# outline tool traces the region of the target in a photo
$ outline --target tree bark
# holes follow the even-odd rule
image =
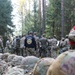
[[[42,19],[41,16],[42,18],[41,13],[41,0],[39,0],[39,8],[38,13],[39,17],[38,15],[39,22],[39,26],[40,24],[39,29],[40,29],[39,33],[41,36],[42,32],[41,34],[42,23]]]
[[[42,19],[42,33],[46,32],[45,31],[46,25],[45,24],[46,12],[46,8],[45,10],[46,6],[46,0],[42,0],[42,16],[43,14]]]
[[[61,0],[61,37],[64,37],[64,0]]]

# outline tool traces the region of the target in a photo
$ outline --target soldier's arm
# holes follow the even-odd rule
[[[35,49],[36,51],[36,42],[34,37],[33,36],[33,41]]]
[[[24,41],[24,45],[26,48],[26,37]]]

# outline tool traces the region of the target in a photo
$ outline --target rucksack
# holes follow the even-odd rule
[[[16,46],[17,48],[20,47],[20,39],[18,38],[16,38]]]

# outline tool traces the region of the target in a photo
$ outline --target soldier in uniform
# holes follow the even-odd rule
[[[8,37],[6,43],[6,48],[5,46],[6,52],[10,52],[11,54],[11,42],[10,37]]]
[[[54,35],[52,39],[52,43],[51,50],[51,57],[56,58],[57,54],[57,42],[56,35]]]
[[[14,50],[14,54],[15,52],[18,56],[20,53],[20,40],[19,36],[16,36],[13,40],[12,45]]]
[[[39,52],[41,57],[46,57],[47,55],[47,51],[48,41],[46,37],[45,38],[45,34],[44,33],[40,39],[40,43],[39,41],[40,45],[40,49]]]
[[[48,49],[47,56],[50,56],[51,58],[51,49],[52,43],[52,39],[49,35],[48,42]]]
[[[0,36],[0,52],[4,53],[4,52],[3,49],[4,51],[3,43],[3,39],[1,35]]]
[[[26,36],[24,44],[26,48],[27,54],[28,55],[36,55],[36,43],[35,39],[33,35],[33,33],[34,32],[30,31],[28,36]]]
[[[69,48],[70,47],[68,35],[66,35],[65,40],[64,39],[66,47]]]
[[[39,37],[37,36],[37,32],[34,32],[34,36],[36,43],[36,55],[39,56]]]
[[[24,52],[25,48],[24,43],[25,39],[25,35],[22,35],[21,39],[20,40],[20,50],[23,57],[25,53],[25,57],[26,56],[26,52]]]

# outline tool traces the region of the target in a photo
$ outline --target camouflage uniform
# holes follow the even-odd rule
[[[7,40],[6,43],[5,52],[7,52],[11,53],[11,44],[10,40]]]
[[[3,53],[4,52],[3,49],[3,43],[1,35],[0,38],[0,52]]]
[[[51,57],[56,58],[57,54],[57,40],[58,39],[54,38],[52,40],[51,52]]]
[[[51,56],[51,52],[52,40],[50,37],[48,40],[48,49],[47,56]]]
[[[67,46],[69,50],[70,47],[68,35],[66,35],[66,39],[64,40],[65,42],[66,48]]]
[[[31,55],[36,56],[36,52],[34,48],[26,48],[27,52],[26,50],[27,56],[33,56]]]
[[[39,56],[39,37],[36,35],[34,35],[34,36],[36,43],[36,56]]]
[[[66,39],[62,38],[59,45],[60,47],[59,54],[65,51],[65,49],[64,49],[66,45],[65,40]]]
[[[46,38],[45,37],[41,37],[43,38],[40,38],[40,51],[39,49],[40,56],[45,57],[47,56],[47,50],[48,42]]]
[[[12,45],[14,50],[14,54],[15,52],[18,56],[20,53],[20,40],[19,36],[15,36],[17,37],[13,40]]]
[[[20,49],[22,56],[26,56],[25,45],[24,47],[25,36],[23,36],[20,40]]]

